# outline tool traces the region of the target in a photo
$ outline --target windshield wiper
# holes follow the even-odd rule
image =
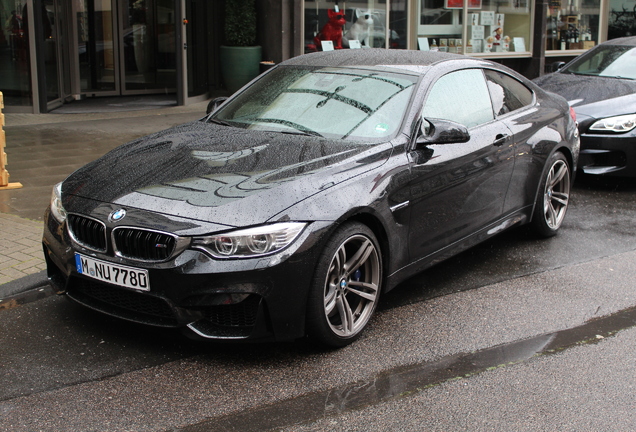
[[[285,134],[297,135],[308,136],[315,136],[322,137],[324,136],[319,133],[314,131],[299,131],[301,130],[295,131],[290,131],[288,130],[284,131],[276,131]]]
[[[250,116],[248,117],[242,117],[241,120],[248,120],[251,124],[258,123],[262,123],[279,124],[295,130],[291,131],[275,131],[277,132],[295,134],[303,134],[313,136],[323,137],[323,135],[313,130],[299,124],[287,120],[271,118],[257,118],[254,116]]]
[[[207,120],[207,122],[211,122],[219,125],[228,126],[232,126],[231,124],[225,121],[210,117]]]
[[[573,75],[582,76],[600,76],[598,72],[595,73],[591,72],[583,72],[567,71],[562,72],[564,73],[568,73]]]
[[[625,76],[617,75],[603,75],[600,73],[574,73],[573,71],[573,74],[581,76],[590,76],[609,79],[619,79],[630,80],[634,80],[634,78]]]

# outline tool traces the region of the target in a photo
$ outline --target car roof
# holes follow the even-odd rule
[[[602,45],[611,45],[632,46],[636,46],[636,36],[631,36],[629,37],[625,37],[613,39],[603,42]]]
[[[391,50],[379,48],[370,48],[366,49],[348,49],[318,52],[307,54],[292,58],[281,63],[281,65],[309,66],[330,67],[355,66],[389,66],[396,67],[400,65],[409,66],[428,66],[438,62],[452,60],[467,60],[471,58],[462,55],[430,51],[402,50]]]

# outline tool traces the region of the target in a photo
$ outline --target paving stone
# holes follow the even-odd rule
[[[34,240],[30,238],[18,238],[20,239],[16,239],[15,243],[21,245],[25,246],[25,250],[28,250],[28,248],[32,247],[33,243]]]
[[[21,262],[13,258],[3,257],[5,256],[0,256],[0,269],[10,268],[19,264]]]
[[[10,277],[13,279],[11,280],[17,279],[26,275],[27,274],[12,267],[10,268],[4,269],[0,271],[0,275]]]
[[[25,254],[20,251],[16,251],[8,255],[10,257],[17,260],[21,262],[29,260],[32,258],[30,255]]]
[[[35,259],[31,259],[31,260],[23,262],[20,263],[14,266],[13,267],[13,268],[28,274],[38,271],[37,267],[38,261]]]

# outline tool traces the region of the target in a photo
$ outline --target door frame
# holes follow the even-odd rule
[[[176,24],[177,28],[176,34],[177,66],[177,105],[188,105],[204,101],[209,99],[209,91],[193,97],[188,96],[188,75],[187,71],[188,59],[188,45],[187,32],[188,18],[186,14],[186,0],[175,0],[175,6],[177,13],[177,20]]]
[[[111,15],[114,79],[114,90],[85,90],[81,89],[80,74],[78,24],[77,15],[79,11],[77,2],[73,2],[69,9],[70,19],[68,20],[71,24],[69,28],[71,35],[68,39],[71,87],[71,92],[75,99],[80,99],[84,96],[125,96],[163,93],[161,89],[126,90],[125,53],[123,38],[124,14],[126,10],[126,0],[111,0]],[[179,7],[182,0],[175,0],[175,35],[177,40],[175,45],[176,55],[176,81],[173,86],[168,88],[168,92],[179,92],[181,87],[180,70],[180,44],[178,40],[182,32],[180,23],[184,14]]]
[[[135,95],[154,94],[162,93],[160,89],[126,90],[126,64],[125,60],[126,52],[124,45],[124,13],[126,13],[126,2],[131,2],[134,0],[112,0],[117,4],[116,21],[117,49],[115,57],[118,57],[118,64],[117,73],[119,80],[120,95],[125,96]],[[169,88],[168,92],[175,91],[179,83],[175,83],[174,87]],[[175,27],[178,25],[176,19],[177,15],[175,13]],[[155,2],[155,7],[159,6]]]
[[[46,66],[46,48],[44,39],[43,26],[37,24],[42,22],[44,18],[41,13],[47,9],[40,7],[44,5],[43,0],[34,0],[27,4],[27,18],[30,23],[28,31],[33,38],[33,43],[29,44],[36,54],[35,69],[34,74],[37,78],[37,88],[38,112],[46,113],[62,105],[64,100],[68,97],[65,84],[69,84],[69,76],[70,70],[67,63],[64,60],[68,54],[63,45],[69,30],[69,27],[62,18],[66,9],[61,0],[53,0],[55,9],[54,14],[55,26],[54,24],[55,38],[55,44],[54,49],[56,60],[56,74],[58,93],[55,99],[48,101]]]
[[[113,56],[114,77],[114,90],[82,90],[81,85],[81,80],[79,56],[79,32],[77,16],[78,12],[78,2],[72,2],[72,6],[69,12],[71,15],[69,21],[71,22],[72,36],[69,40],[69,62],[71,66],[71,87],[74,98],[78,100],[83,98],[83,95],[94,96],[120,96],[121,81],[120,76],[119,56],[114,54]],[[119,51],[119,34],[117,14],[118,6],[118,0],[111,0],[111,23],[113,34],[112,47],[115,54]]]

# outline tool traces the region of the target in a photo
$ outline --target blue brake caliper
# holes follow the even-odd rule
[[[353,275],[353,279],[357,282],[359,282],[361,277],[361,273],[360,269],[359,269],[355,271]]]

